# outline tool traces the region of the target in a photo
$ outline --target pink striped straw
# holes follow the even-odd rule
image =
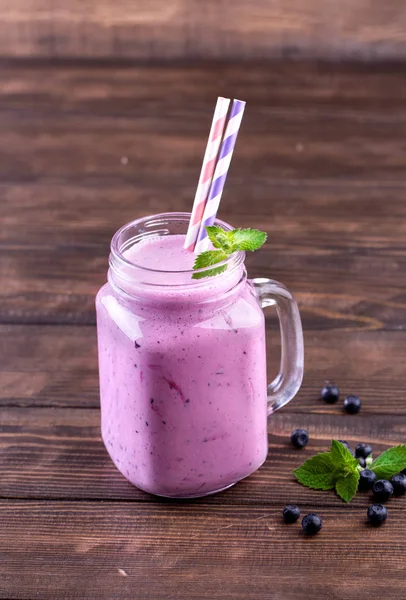
[[[205,206],[197,241],[195,248],[195,253],[198,254],[208,249],[209,241],[205,227],[213,224],[215,220],[225,183],[244,111],[246,103],[239,100],[233,100],[233,103],[229,115],[223,140],[222,141],[207,201]]]
[[[217,157],[223,136],[230,99],[219,97],[217,100],[210,132],[195,197],[190,221],[184,245],[184,248],[190,251],[194,250],[197,240],[206,203],[216,164]]]

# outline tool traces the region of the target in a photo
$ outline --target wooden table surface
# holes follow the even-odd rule
[[[332,438],[370,442],[376,452],[406,440],[406,199],[406,82],[403,65],[353,66],[266,63],[262,64],[134,67],[100,63],[51,65],[14,63],[0,70],[0,332],[0,598],[4,600],[124,599],[133,600],[357,600],[370,597],[405,600],[406,499],[391,500],[389,521],[380,529],[368,528],[365,519],[369,498],[362,494],[347,506],[331,492],[315,492],[294,482],[290,471],[315,452],[328,449]],[[118,226],[139,216],[166,211],[190,210],[216,95],[245,98],[248,105],[221,208],[221,217],[237,226],[249,225],[267,230],[269,238],[263,250],[247,258],[250,276],[269,276],[282,281],[297,295],[305,332],[305,378],[297,398],[269,420],[269,459],[256,474],[222,494],[190,502],[162,501],[137,490],[117,472],[101,443],[94,302],[95,292],[105,282],[109,240]],[[280,517],[283,505],[293,502],[324,517],[324,528],[316,538],[304,538],[299,526],[284,526]],[[364,403],[359,416],[345,416],[340,405],[328,406],[318,398],[324,380],[335,380],[344,394],[359,394]],[[269,317],[269,376],[277,370],[279,347],[275,318]],[[288,439],[295,427],[307,427],[312,440],[304,451],[295,451]]]

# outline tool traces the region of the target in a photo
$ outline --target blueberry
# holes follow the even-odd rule
[[[380,502],[385,502],[393,495],[394,491],[392,484],[386,480],[376,480],[372,487],[373,494],[375,499]]]
[[[405,494],[406,490],[406,475],[401,473],[392,477],[390,481],[393,487],[395,497],[396,496],[401,496]]]
[[[367,491],[372,488],[373,485],[376,480],[376,475],[372,470],[368,469],[365,469],[360,472],[359,486],[359,490],[362,491]]]
[[[306,429],[296,429],[292,432],[291,437],[291,441],[293,445],[297,448],[301,448],[305,447],[308,443],[309,439],[309,435]]]
[[[294,523],[299,519],[301,512],[300,514],[300,509],[295,505],[287,505],[283,510],[283,518],[284,522],[288,524]]]
[[[361,407],[361,403],[360,399],[356,396],[352,395],[349,395],[344,401],[344,410],[349,414],[357,414],[359,411]]]
[[[302,523],[302,527],[304,531],[307,535],[314,535],[318,533],[322,527],[322,519],[318,515],[314,513],[310,513],[303,518]]]
[[[337,386],[328,384],[328,385],[324,386],[321,392],[321,396],[322,400],[329,404],[333,404],[337,402],[339,399],[339,389]]]
[[[366,465],[366,459],[361,457],[361,458],[358,459],[358,462],[360,466],[364,469],[365,469]]]
[[[355,451],[355,456],[358,458],[362,458],[366,459],[372,452],[372,447],[368,444],[362,443],[360,443],[356,446]]]
[[[388,516],[388,512],[385,506],[383,506],[380,504],[374,504],[370,505],[367,511],[367,518],[371,525],[378,526],[385,522]]]

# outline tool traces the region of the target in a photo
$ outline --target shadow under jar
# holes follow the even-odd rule
[[[234,253],[227,261],[227,271],[214,277],[194,280],[191,269],[167,268],[171,258],[181,251],[190,216],[183,213],[170,213],[140,219],[122,227],[112,239],[108,280],[96,297],[102,427],[102,437],[113,462],[125,477],[140,489],[156,495],[178,498],[198,497],[221,491],[251,474],[263,464],[267,455],[267,416],[291,399],[299,389],[303,373],[303,337],[298,309],[290,293],[280,284],[268,279],[247,280],[243,252]],[[281,371],[267,389],[264,306],[275,305],[280,319],[282,342]],[[144,266],[143,253],[158,255],[153,265]],[[233,229],[228,224],[217,221],[226,230]]]

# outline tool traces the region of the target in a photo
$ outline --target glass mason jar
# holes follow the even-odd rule
[[[141,219],[123,226],[112,239],[107,282],[96,297],[102,429],[104,443],[115,465],[128,480],[144,491],[161,496],[180,498],[197,497],[221,491],[254,472],[263,464],[267,455],[267,417],[294,397],[301,384],[303,373],[303,336],[298,308],[289,291],[280,283],[264,278],[248,281],[244,265],[244,252],[238,252],[228,258],[226,271],[214,277],[194,280],[191,272],[150,269],[132,263],[124,254],[129,248],[150,236],[186,234],[190,215],[185,213],[168,213]],[[265,322],[262,308],[275,305],[279,317],[282,341],[281,369],[275,380],[267,386],[266,372]],[[228,230],[233,228],[218,220],[217,224]]]

